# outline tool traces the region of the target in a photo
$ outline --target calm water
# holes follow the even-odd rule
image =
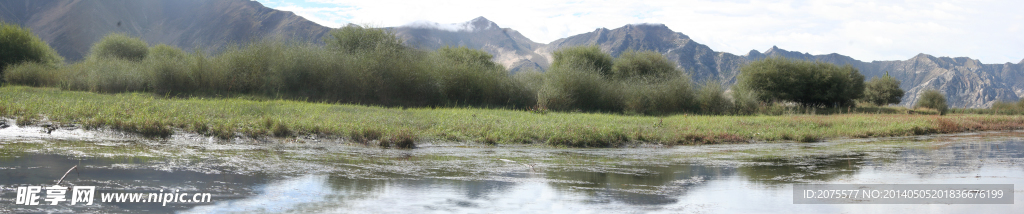
[[[306,144],[265,146],[257,144],[75,141],[16,139],[0,143],[0,212],[166,212],[199,213],[257,212],[340,213],[924,213],[1024,213],[1024,135],[1019,132],[841,142],[698,146],[663,148],[603,149],[560,149],[521,147],[470,147],[427,145],[417,150],[386,150],[356,146]],[[793,183],[913,184],[1015,184],[1015,204],[983,205],[946,204],[872,205],[861,204],[821,205],[792,204]],[[173,190],[212,193],[212,203],[189,204],[177,203],[99,203],[90,206],[68,204],[31,206],[14,205],[16,187],[32,185],[51,185],[73,165],[78,165],[80,170],[71,172],[62,185],[98,186],[97,192],[135,192],[148,193]]]

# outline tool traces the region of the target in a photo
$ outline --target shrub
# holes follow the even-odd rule
[[[900,103],[904,92],[900,87],[900,81],[888,75],[888,71],[886,74],[880,78],[874,77],[866,83],[864,94],[864,100],[866,101],[880,106],[888,104],[896,104]]]
[[[527,99],[531,101],[530,104],[536,104],[538,97],[538,93],[545,82],[545,74],[534,70],[528,70],[526,71],[521,71],[516,73],[511,77],[518,83],[515,83],[519,85],[523,88],[524,92],[523,92]]]
[[[55,66],[63,62],[63,58],[45,42],[33,35],[29,29],[23,28],[17,25],[0,22],[0,81],[6,79],[4,73],[9,66],[24,62],[32,62],[46,65]]]
[[[938,111],[940,115],[944,115],[947,111],[948,107],[945,96],[937,90],[933,89],[928,89],[923,92],[920,98],[914,108],[921,108],[919,107],[934,109]]]
[[[137,126],[132,130],[146,137],[161,138],[165,138],[169,137],[173,134],[173,130],[169,127],[159,121],[145,121]]]
[[[614,111],[618,109],[611,105],[612,99],[606,91],[611,89],[606,82],[601,76],[598,71],[582,66],[578,67],[572,66],[560,66],[552,67],[546,74],[545,81],[538,94],[538,105],[546,109],[571,111],[572,110],[597,111]]]
[[[757,113],[760,103],[757,99],[758,96],[752,91],[748,89],[734,85],[730,91],[732,99],[734,113],[739,114],[748,115],[752,114]]]
[[[622,111],[626,113],[649,114],[653,115],[692,111],[695,109],[694,104],[694,93],[692,90],[691,81],[688,76],[679,74],[678,76],[672,77],[668,77],[664,80],[645,80],[638,78],[617,82],[622,85],[618,87],[620,94],[616,98],[622,100]]]
[[[621,54],[614,61],[611,72],[613,78],[622,79],[639,77],[656,78],[662,78],[668,76],[674,76],[681,71],[676,69],[675,63],[669,60],[663,55],[657,52],[651,51],[638,51],[630,50]]]
[[[447,102],[462,105],[489,106],[499,106],[510,105],[523,107],[529,105],[533,101],[527,93],[526,89],[512,79],[502,66],[491,61],[492,56],[484,51],[471,49],[463,47],[454,48],[450,47],[445,47],[433,52],[434,73],[442,94]]]
[[[643,114],[665,114],[692,110],[694,101],[690,78],[684,72],[680,71],[663,56],[654,52],[640,52],[630,51],[621,58],[613,60],[608,54],[602,53],[596,46],[564,48],[555,52],[555,62],[546,74],[538,95],[538,106],[546,109],[616,112]],[[611,73],[613,67],[617,73]]]
[[[697,102],[702,113],[716,115],[727,114],[732,112],[733,103],[726,97],[724,88],[719,81],[709,81],[702,84],[702,85],[697,93]]]
[[[289,127],[281,122],[278,122],[273,125],[272,132],[273,136],[278,137],[286,137],[291,135],[291,130],[288,128]]]
[[[148,44],[140,38],[132,37],[119,33],[112,33],[107,35],[92,47],[90,56],[97,59],[102,58],[113,58],[134,61],[141,61],[147,56],[149,51]]]
[[[994,113],[1003,114],[1024,114],[1024,98],[1015,102],[997,101],[993,103],[991,109]]]
[[[32,86],[47,86],[60,84],[65,75],[61,71],[67,71],[59,68],[56,65],[36,62],[25,62],[8,66],[4,74],[4,78],[7,82]]]
[[[380,146],[384,148],[412,149],[416,148],[415,142],[416,136],[408,131],[400,131],[389,138],[385,139],[380,142]]]
[[[609,54],[602,52],[598,46],[574,46],[572,47],[563,48],[553,53],[553,59],[550,70],[556,70],[561,69],[564,67],[572,67],[576,69],[587,70],[593,71],[602,76],[610,76],[614,59]]]
[[[344,53],[351,54],[362,52],[377,51],[394,52],[404,48],[400,39],[393,32],[386,29],[354,25],[351,24],[341,28],[332,30],[323,39],[328,48],[336,51],[340,51]]]
[[[806,106],[850,106],[855,104],[854,100],[859,98],[863,95],[864,85],[864,78],[858,70],[849,65],[841,67],[822,62],[814,62],[791,60],[779,57],[771,57],[752,62],[740,68],[740,74],[737,78],[737,85],[754,91],[757,95],[759,100],[767,102],[786,101],[796,102]]]
[[[177,60],[183,60],[187,55],[185,52],[178,48],[164,44],[159,44],[150,49],[148,58],[170,59]]]

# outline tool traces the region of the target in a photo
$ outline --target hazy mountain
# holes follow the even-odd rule
[[[1008,101],[1018,100],[1024,93],[1024,64],[984,64],[977,60],[964,57],[951,58],[947,57],[935,57],[924,53],[907,60],[862,62],[841,54],[813,55],[803,53],[786,51],[777,47],[773,47],[763,54],[748,54],[747,59],[754,60],[769,56],[779,56],[796,59],[827,62],[839,65],[851,65],[857,68],[868,78],[883,75],[887,70],[891,76],[901,80],[901,86],[906,92],[901,105],[906,106],[911,106],[917,102],[919,96],[923,91],[931,88],[939,90],[947,95],[948,102],[951,106],[979,108],[989,107],[994,102],[999,100]]]
[[[749,62],[771,56],[777,56],[795,59],[826,62],[839,65],[850,65],[859,69],[868,79],[882,75],[887,71],[894,77],[901,80],[901,86],[906,92],[901,105],[910,106],[916,103],[921,92],[930,88],[938,89],[947,95],[950,106],[980,108],[988,107],[997,100],[1014,101],[1024,96],[1024,60],[1016,64],[984,64],[977,60],[964,57],[953,58],[945,57],[938,57],[922,54],[908,60],[863,62],[840,54],[813,55],[806,53],[788,51],[774,46],[762,53],[755,49],[742,56],[721,52],[716,52],[707,46],[694,41],[684,34],[672,31],[663,24],[638,24],[624,26],[612,30],[601,28],[591,32],[560,39],[540,48],[533,52],[549,53],[563,47],[581,45],[596,45],[615,56],[627,50],[652,50],[663,54],[692,76],[695,81],[718,80],[726,84],[734,83],[740,67]]]
[[[669,59],[678,63],[679,67],[688,72],[695,81],[699,82],[707,80],[719,80],[727,84],[734,82],[739,66],[747,62],[743,57],[723,52],[715,52],[707,46],[694,41],[684,34],[672,31],[667,26],[660,24],[636,24],[624,26],[613,30],[601,28],[591,32],[577,35],[554,41],[540,50],[549,53],[564,47],[583,45],[597,45],[603,50],[608,51],[611,55],[616,57],[623,52],[629,50],[650,50],[662,53]]]
[[[909,106],[917,102],[919,92],[929,88],[935,88],[946,93],[950,104],[955,107],[987,107],[997,100],[1016,100],[1024,96],[1024,60],[1018,63],[988,64],[965,57],[938,57],[922,54],[906,60],[864,62],[839,54],[814,55],[772,47],[764,52],[753,50],[743,55],[715,51],[662,24],[633,24],[613,29],[604,28],[542,44],[532,41],[513,29],[502,28],[482,16],[464,23],[444,24],[425,22],[390,28],[410,46],[430,50],[448,46],[463,46],[486,51],[494,56],[493,60],[503,65],[512,72],[529,69],[545,71],[552,59],[551,52],[563,47],[581,45],[596,45],[615,56],[627,50],[653,50],[664,54],[697,81],[718,80],[727,85],[734,83],[740,67],[748,62],[770,56],[779,56],[796,59],[821,61],[841,65],[849,64],[859,69],[868,78],[881,75],[887,71],[902,82],[901,88],[908,92],[900,105]],[[188,49],[199,46],[206,50],[215,50],[234,43],[242,43],[267,37],[305,40],[318,42],[331,29],[311,22],[292,13],[267,8],[254,1],[242,0],[160,0],[144,1],[110,0],[0,0],[0,20],[28,27],[70,61],[78,60],[87,54],[91,45],[108,33],[121,32],[140,37],[152,45],[163,43]]]
[[[290,12],[279,11],[265,7],[258,2],[245,0],[148,0],[144,1],[122,0],[4,0],[0,2],[0,20],[10,23],[15,23],[29,28],[42,39],[47,42],[69,61],[76,61],[87,55],[92,45],[108,33],[119,32],[140,37],[152,45],[167,44],[188,49],[200,47],[206,50],[216,50],[231,44],[237,44],[267,37],[318,41],[330,29],[307,20]]]
[[[404,40],[407,45],[423,49],[435,50],[446,46],[457,47],[463,46],[473,49],[481,49],[493,55],[493,61],[503,65],[511,72],[528,69],[543,70],[548,67],[548,60],[539,53],[533,52],[544,45],[532,41],[514,30],[507,28],[501,28],[496,24],[483,17],[479,17],[465,23],[453,24],[443,24],[422,22],[399,27],[392,28],[398,36]]]

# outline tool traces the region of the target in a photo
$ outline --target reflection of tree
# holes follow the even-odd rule
[[[387,173],[377,174],[383,177],[379,179],[357,178],[352,178],[338,174],[333,174],[329,176],[327,182],[332,189],[338,192],[340,199],[351,200],[373,198],[380,194],[390,186],[397,186],[414,191],[427,191],[440,188],[447,189],[461,189],[466,198],[471,199],[477,199],[484,198],[496,192],[500,192],[508,189],[517,184],[512,182],[494,181],[488,180],[466,179],[472,174],[467,172],[462,172],[441,171],[431,174],[430,178]]]
[[[590,196],[590,202],[605,203],[612,201],[617,201],[637,205],[658,205],[675,203],[678,197],[686,193],[688,186],[702,183],[701,180],[731,174],[727,169],[702,166],[682,165],[675,165],[671,166],[631,166],[619,168],[556,171],[558,170],[550,170],[546,172],[547,178],[564,182],[551,182],[549,185],[558,190],[565,191],[579,192]]]
[[[863,153],[855,155],[840,155],[824,157],[788,158],[781,158],[759,159],[752,163],[737,168],[738,173],[753,182],[774,185],[804,181],[830,181],[838,178],[855,174],[865,162]]]

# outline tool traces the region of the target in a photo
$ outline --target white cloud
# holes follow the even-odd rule
[[[328,27],[339,27],[349,23],[383,26],[426,25],[433,23],[462,23],[483,15],[502,27],[515,29],[536,42],[544,43],[601,28],[614,28],[633,23],[661,23],[719,51],[744,54],[751,49],[763,51],[774,45],[789,50],[816,54],[841,53],[862,60],[904,60],[920,53],[954,57],[965,56],[979,59],[986,63],[1018,62],[1024,55],[1024,34],[1020,34],[1024,17],[1019,14],[1019,8],[1024,8],[1024,1],[966,0],[845,0],[826,1],[804,0],[746,0],[724,1],[700,0],[665,1],[584,1],[530,0],[493,2],[469,0],[432,1],[360,0],[311,0],[286,2],[259,0],[270,7],[293,12]],[[458,30],[459,25],[435,24],[439,27]]]

